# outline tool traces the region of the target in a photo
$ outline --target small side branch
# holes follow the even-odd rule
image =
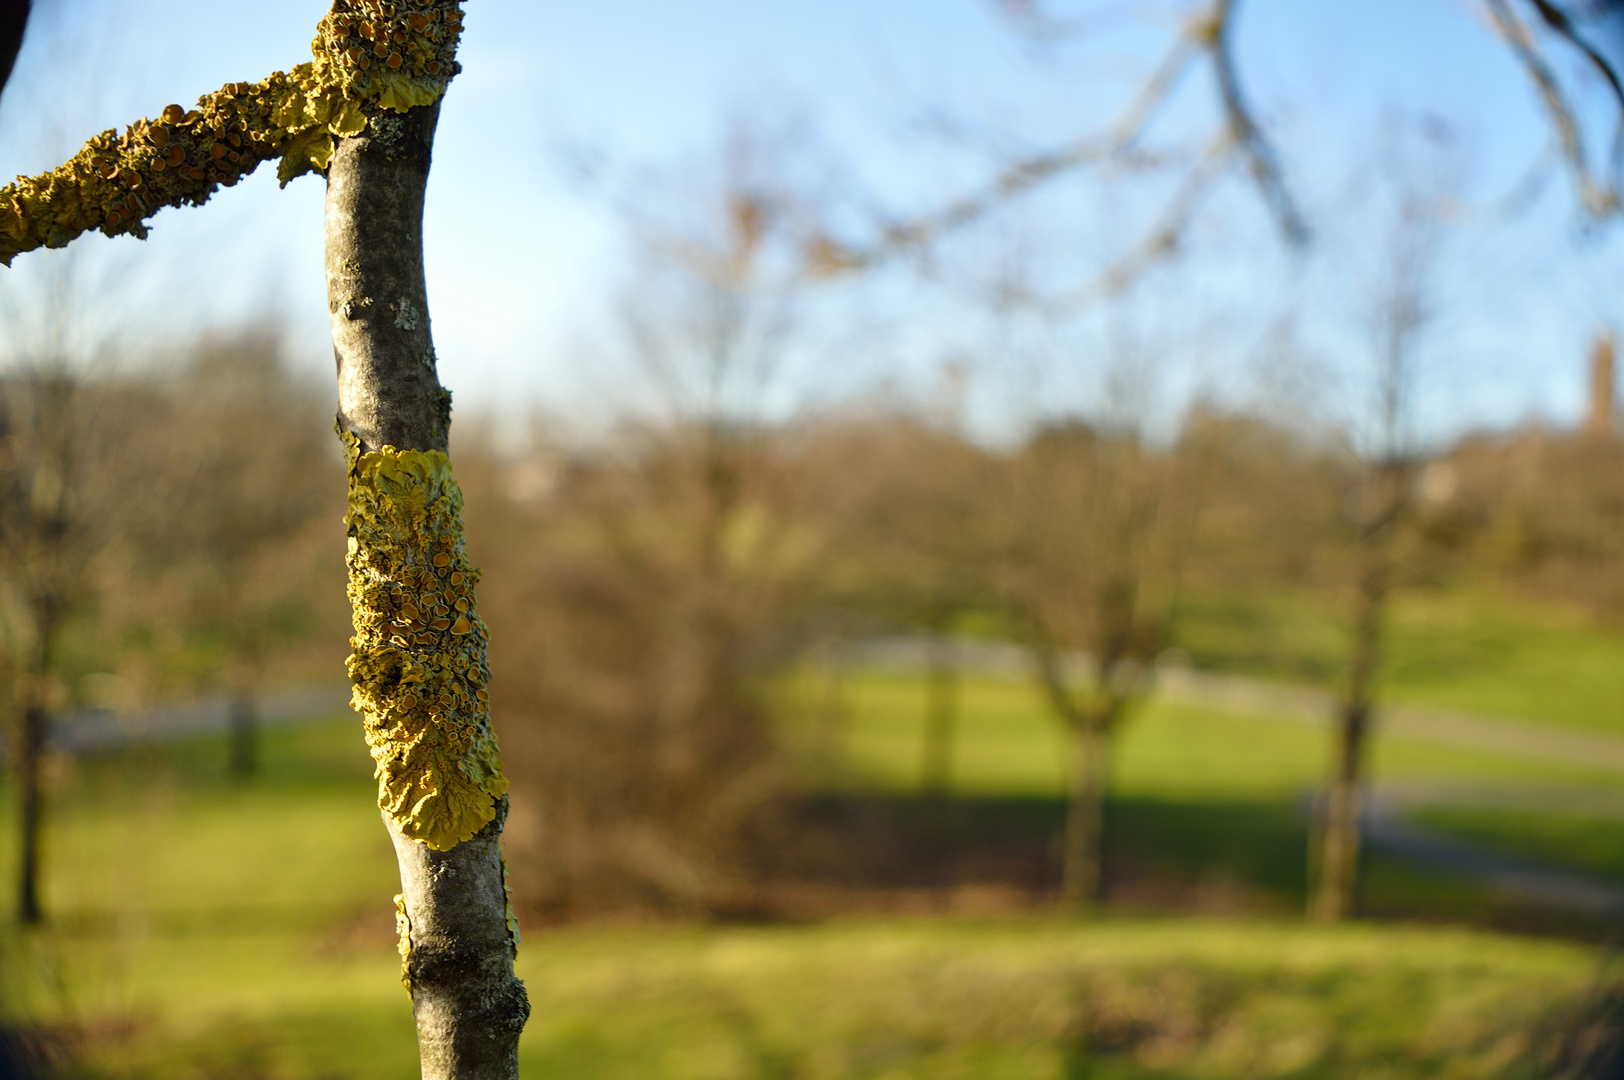
[[[301,173],[327,170],[336,139],[360,133],[370,113],[385,109],[400,112],[436,101],[459,68],[454,58],[461,31],[461,11],[455,0],[402,0],[401,4],[367,0],[337,0],[318,28],[313,60],[255,83],[232,83],[199,99],[195,110],[171,103],[157,119],[141,119],[120,132],[112,128],[90,139],[70,160],[48,173],[20,179],[0,189],[0,264],[8,265],[16,255],[41,248],[60,248],[89,231],[146,238],[148,221],[160,208],[203,204],[222,186],[230,187],[265,161],[280,158],[279,178],[284,185]],[[0,17],[0,60],[3,56],[5,24]]]

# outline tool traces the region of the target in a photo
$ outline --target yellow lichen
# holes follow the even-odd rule
[[[394,901],[396,910],[397,950],[401,958],[401,982],[409,994],[412,990],[409,963],[411,951],[411,926],[410,919],[406,911],[403,894],[395,894]]]
[[[506,904],[505,916],[510,939],[515,949],[522,939],[517,915],[512,903],[513,891],[509,883],[509,877],[508,868],[504,857],[501,861],[503,887]]]
[[[231,186],[266,160],[281,158],[278,174],[283,185],[305,172],[326,170],[337,138],[359,134],[377,110],[402,111],[437,100],[458,68],[454,59],[463,21],[459,0],[335,0],[312,43],[313,60],[255,83],[233,83],[199,99],[196,110],[168,105],[157,120],[139,120],[121,134],[111,128],[94,137],[71,159],[53,171],[0,188],[0,264],[8,265],[17,254],[43,247],[61,247],[89,230],[146,237],[146,221],[163,206],[201,205],[221,186]]]
[[[462,543],[462,497],[446,455],[438,451],[401,451],[389,446],[362,454],[356,436],[341,432],[349,458],[348,570],[355,634],[347,663],[353,687],[352,706],[361,714],[379,785],[379,805],[404,834],[442,852],[470,838],[494,818],[497,800],[507,789],[487,708],[487,629],[472,608],[478,572],[468,564]],[[466,611],[451,619],[459,601],[466,601]]]

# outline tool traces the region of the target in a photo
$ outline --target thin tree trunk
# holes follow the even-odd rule
[[[937,797],[946,795],[950,788],[958,715],[959,677],[959,653],[956,641],[948,635],[934,635],[928,643],[925,720],[921,745],[921,789],[927,795]]]
[[[43,921],[43,910],[39,897],[40,840],[42,821],[42,797],[40,787],[40,771],[49,715],[37,692],[23,710],[17,758],[17,775],[19,794],[20,859],[18,885],[18,910],[20,922],[32,926]]]
[[[361,457],[351,456],[351,597],[356,606],[357,639],[351,670],[379,773],[385,823],[397,852],[403,891],[397,902],[405,980],[413,999],[424,1080],[503,1080],[517,1076],[517,1041],[530,1010],[523,986],[512,974],[516,942],[499,843],[507,802],[484,709],[484,630],[471,606],[473,572],[461,552],[460,494],[446,472],[433,505],[451,518],[418,521],[432,533],[376,519],[368,532],[357,526]],[[354,454],[409,469],[444,467],[432,454],[387,454],[383,448],[412,452],[447,450],[451,396],[438,384],[422,265],[421,221],[438,105],[374,116],[364,134],[340,140],[328,172],[326,268],[339,389],[339,426]],[[447,740],[444,753],[461,752],[446,771],[411,774],[418,737]],[[374,618],[394,598],[398,647],[381,644],[362,657],[368,634],[388,633]],[[445,828],[419,820],[416,807],[447,799]],[[430,621],[429,605],[444,602],[448,613]],[[379,479],[370,493],[386,500],[388,487]],[[441,679],[433,693],[416,677]],[[468,741],[489,754],[469,757]],[[393,784],[422,784],[402,795]],[[449,788],[462,800],[449,806]]]
[[[19,805],[19,835],[18,918],[24,925],[36,925],[44,921],[44,910],[40,899],[41,845],[44,812],[41,773],[49,723],[48,681],[54,663],[56,637],[59,625],[59,605],[48,598],[37,598],[33,606],[35,641],[23,676],[25,691],[17,751],[17,774]]]
[[[1380,660],[1382,630],[1388,589],[1387,558],[1381,533],[1374,533],[1365,540],[1366,552],[1354,614],[1353,644],[1345,695],[1339,712],[1334,763],[1329,782],[1319,840],[1316,883],[1310,902],[1310,916],[1319,922],[1336,922],[1353,914],[1358,890],[1362,840],[1363,768],[1377,672]]]
[[[1101,900],[1103,877],[1103,846],[1108,744],[1107,725],[1095,716],[1084,716],[1072,729],[1072,762],[1069,796],[1063,839],[1062,885],[1062,906],[1069,911],[1083,913],[1094,910]]]
[[[1357,891],[1362,842],[1362,761],[1365,729],[1368,715],[1362,708],[1350,706],[1343,711],[1338,731],[1338,756],[1326,800],[1319,858],[1319,879],[1311,909],[1312,918],[1322,922],[1336,922],[1353,914]]]
[[[245,781],[258,774],[259,768],[259,719],[256,699],[250,690],[236,694],[230,704],[228,720],[229,736],[229,751],[228,770],[231,777],[239,781]]]

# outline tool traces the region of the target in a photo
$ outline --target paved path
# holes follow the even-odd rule
[[[1606,918],[1624,918],[1624,885],[1553,864],[1515,855],[1414,823],[1406,814],[1424,805],[1515,807],[1617,819],[1624,834],[1624,785],[1612,792],[1599,787],[1471,780],[1417,780],[1379,785],[1367,804],[1366,833],[1370,845],[1438,871],[1467,878],[1508,899]],[[1624,773],[1624,737],[1506,718],[1406,704],[1388,704],[1378,714],[1379,732],[1400,738],[1472,750]],[[1174,667],[1159,670],[1154,693],[1160,698],[1248,716],[1326,727],[1334,715],[1334,699],[1322,689]],[[867,641],[852,646],[845,661],[858,667],[916,671],[926,667],[928,643],[923,637]],[[958,658],[961,669],[1001,678],[1023,679],[1031,677],[1030,655],[1012,643],[962,643]]]
[[[1400,787],[1378,789],[1366,805],[1366,838],[1374,848],[1394,854],[1436,871],[1467,878],[1503,897],[1543,907],[1562,909],[1595,917],[1624,919],[1624,884],[1543,861],[1512,854],[1419,825],[1406,818],[1406,812],[1422,805],[1468,805],[1485,802],[1475,793],[1457,792],[1466,799],[1450,799],[1446,793],[1407,791]],[[1560,805],[1562,799],[1528,799],[1525,795],[1541,791],[1536,787],[1521,796],[1502,790],[1502,800],[1492,805]]]
[[[1530,721],[1393,702],[1378,709],[1378,731],[1401,738],[1624,773],[1624,736],[1583,731]],[[1333,697],[1322,689],[1245,677],[1199,672],[1179,666],[1158,669],[1154,692],[1157,697],[1240,714],[1322,726],[1328,724],[1335,711]],[[872,639],[850,645],[844,662],[856,667],[917,671],[926,667],[929,643],[924,637]],[[1030,678],[1031,662],[1028,652],[1015,644],[1000,642],[964,642],[957,647],[960,669],[1003,678]],[[1074,656],[1070,662],[1080,667],[1083,658]]]
[[[77,710],[54,718],[47,738],[51,745],[74,754],[99,752],[137,743],[181,739],[227,729],[232,701],[222,696],[199,701],[123,711],[104,709]],[[257,703],[260,722],[269,727],[330,719],[346,710],[350,692],[346,684],[275,692],[259,696]]]

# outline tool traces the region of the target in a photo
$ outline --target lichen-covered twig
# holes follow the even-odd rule
[[[356,631],[348,664],[354,689],[353,705],[363,717],[367,741],[377,765],[380,805],[404,835],[442,852],[470,839],[496,816],[496,801],[506,791],[487,705],[486,629],[472,605],[479,572],[469,565],[462,544],[462,496],[447,456],[439,451],[384,449],[363,453],[357,436],[344,432],[349,462],[349,591]]]
[[[326,171],[337,138],[360,133],[371,114],[384,109],[399,112],[436,101],[458,69],[455,59],[462,18],[459,4],[448,0],[338,0],[319,24],[311,61],[254,83],[232,83],[199,99],[193,110],[172,103],[155,119],[140,119],[121,132],[109,129],[92,138],[70,160],[47,174],[19,179],[0,190],[0,263],[7,265],[18,254],[44,247],[59,248],[88,231],[145,237],[149,219],[163,206],[201,205],[221,186],[229,187],[267,160],[280,159],[279,176],[283,184],[306,171]]]
[[[0,263],[38,247],[60,247],[91,230],[144,237],[150,217],[162,206],[196,205],[274,157],[283,183],[309,170],[327,175],[327,283],[338,377],[338,427],[349,461],[348,561],[355,630],[348,667],[379,782],[379,804],[396,852],[403,887],[396,903],[404,981],[411,995],[425,1080],[509,1080],[517,1077],[516,1046],[530,1010],[523,985],[512,973],[518,934],[499,843],[508,799],[487,708],[486,632],[474,609],[475,572],[462,550],[461,496],[446,455],[451,398],[437,379],[422,260],[422,213],[440,97],[454,73],[463,15],[458,0],[335,0],[315,38],[313,61],[253,84],[234,83],[200,99],[195,110],[169,105],[158,118],[96,136],[63,167],[0,189]]]

